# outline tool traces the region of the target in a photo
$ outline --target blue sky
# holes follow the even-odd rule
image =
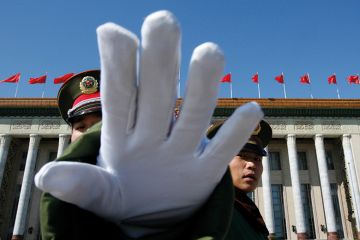
[[[224,75],[231,71],[233,97],[258,98],[257,85],[250,80],[253,74],[259,71],[261,98],[284,98],[283,86],[274,80],[274,76],[284,73],[287,98],[310,98],[310,93],[316,98],[337,98],[336,88],[338,88],[341,98],[360,98],[360,85],[349,85],[346,80],[346,76],[360,73],[360,2],[355,0],[303,0],[299,1],[285,0],[262,1],[258,0],[233,0],[227,1],[203,0],[154,0],[99,1],[91,0],[58,0],[48,1],[44,0],[26,1],[13,0],[0,2],[0,79],[4,79],[18,72],[22,74],[18,88],[17,97],[41,97],[43,92],[45,97],[55,97],[60,86],[52,84],[54,78],[70,72],[79,72],[89,69],[99,68],[99,58],[95,31],[98,26],[109,21],[117,23],[130,30],[139,36],[140,30],[144,17],[157,10],[166,9],[172,11],[180,22],[182,29],[181,95],[184,94],[188,63],[194,48],[203,42],[212,41],[220,45],[226,55],[226,64]],[[0,83],[0,97],[14,97],[17,84]],[[45,74],[49,77],[46,84],[31,85],[27,83],[30,77],[37,77]],[[221,84],[219,97],[230,97],[229,84]],[[300,84],[299,77],[308,72],[312,81],[311,85]],[[336,72],[338,85],[328,85],[327,77]]]

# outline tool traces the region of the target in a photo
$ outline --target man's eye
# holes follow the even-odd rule
[[[75,129],[75,130],[80,131],[84,131],[85,129],[85,127],[83,126],[77,126]]]

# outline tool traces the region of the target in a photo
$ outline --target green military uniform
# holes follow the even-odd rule
[[[235,196],[233,204],[234,209],[231,221],[231,224],[225,238],[226,240],[245,239],[257,240],[268,239],[269,234],[264,221],[257,207],[253,201],[247,197],[246,193],[235,187]],[[268,144],[272,136],[272,130],[269,124],[262,120],[252,134],[250,138],[240,152],[253,152],[260,156],[266,156],[267,154],[264,149]],[[210,126],[207,132],[207,136],[210,138],[214,137],[216,133],[220,128],[224,122],[222,121]]]
[[[266,239],[269,234],[261,215],[258,209],[251,199],[244,193],[235,188],[235,194],[234,209],[230,228],[226,235],[225,240],[245,239],[258,240]]]
[[[131,240],[121,230],[118,226],[74,205],[59,200],[47,193],[43,193],[41,201],[41,226],[42,238],[48,240],[58,240],[62,239],[66,240],[77,239],[121,239]],[[231,176],[228,170],[219,184],[203,207],[189,220],[171,228],[167,231],[162,233],[139,238],[145,240],[196,239],[210,240],[211,239],[218,240],[223,239],[229,227],[232,213],[233,191]],[[95,125],[85,134],[67,148],[62,156],[56,161],[75,161],[84,162],[95,165],[100,145],[100,123]]]

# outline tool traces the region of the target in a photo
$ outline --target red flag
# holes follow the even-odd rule
[[[275,77],[275,80],[280,83],[283,84],[284,82],[284,77],[283,72],[282,74]]]
[[[336,75],[334,74],[328,77],[328,83],[331,84],[337,84]]]
[[[253,74],[252,81],[255,83],[259,83],[258,74],[257,72],[254,76]]]
[[[350,77],[349,75],[347,79],[349,83],[350,84],[354,83],[355,84],[360,84],[359,77],[359,75],[350,75]]]
[[[306,84],[310,84],[310,80],[308,74],[306,74],[300,77],[300,83]]]
[[[21,74],[19,73],[16,74],[4,80],[0,81],[0,83],[5,82],[11,83],[15,83],[19,82]]]
[[[35,78],[30,78],[29,80],[29,84],[44,84],[46,81],[47,76],[45,75]]]
[[[54,84],[58,84],[66,82],[66,81],[74,75],[74,73],[68,73],[64,75],[56,78],[54,80]]]
[[[225,83],[223,82],[227,82],[231,83],[232,82],[231,79],[231,73],[226,74],[223,78],[222,78],[220,82]]]

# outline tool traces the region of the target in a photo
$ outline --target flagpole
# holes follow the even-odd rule
[[[285,84],[283,71],[281,74],[283,81],[283,88],[285,100],[287,98]]]
[[[45,89],[46,81],[43,85],[42,98],[44,98]]]
[[[44,98],[46,88],[46,84],[47,80],[46,82],[47,76],[48,73],[46,71],[45,76],[46,76],[44,86],[43,87],[42,98]]]
[[[258,88],[258,98],[261,98],[260,88],[259,85],[259,81],[257,85],[259,86],[257,86]]]
[[[340,96],[338,87],[336,87],[338,99],[340,99]]]
[[[313,97],[311,89],[311,80],[309,75],[307,72],[307,74],[309,81],[309,86],[310,96],[312,100],[313,98]]]
[[[336,88],[338,99],[340,99],[340,96],[338,86],[336,81],[335,80],[336,85],[335,83],[336,87]],[[336,73],[334,71],[333,75],[336,77]]]
[[[20,81],[20,77],[19,80],[17,83],[16,87],[15,96],[14,95],[15,99],[17,97],[18,87]]]
[[[285,86],[285,82],[283,85],[283,88],[285,100],[287,98]]]
[[[232,93],[232,82],[230,82],[230,98],[233,98]]]

